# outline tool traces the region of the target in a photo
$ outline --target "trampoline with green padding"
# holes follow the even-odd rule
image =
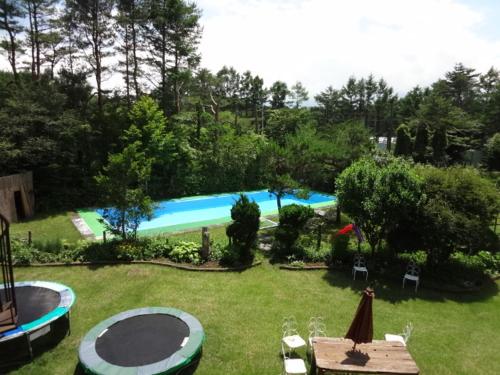
[[[170,374],[175,373],[190,365],[201,351],[205,336],[200,322],[193,316],[183,311],[174,308],[158,307],[146,307],[122,312],[98,324],[87,333],[82,342],[79,349],[79,355],[80,363],[88,374]]]

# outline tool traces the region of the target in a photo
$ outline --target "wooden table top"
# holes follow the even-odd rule
[[[356,351],[352,351],[353,342],[349,339],[317,337],[319,338],[313,338],[312,343],[316,366],[319,373],[327,371],[341,373],[363,373],[386,374],[400,374],[419,375],[419,370],[415,362],[406,348],[402,343],[393,341],[375,340],[371,343],[365,344],[357,344]]]

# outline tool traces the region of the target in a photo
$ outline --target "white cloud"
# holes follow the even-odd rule
[[[201,0],[197,2],[204,11],[202,22],[204,26],[203,40],[200,47],[203,57],[202,64],[212,70],[218,70],[224,64],[233,66],[240,71],[248,69],[264,77],[267,85],[278,79],[291,84],[298,80],[302,81],[313,95],[331,85],[338,87],[344,84],[350,75],[361,77],[372,73],[379,77],[383,76],[398,92],[405,92],[417,84],[428,85],[452,68],[455,63],[460,61],[483,72],[500,61],[500,40],[493,41],[476,33],[475,29],[483,19],[483,14],[454,0],[297,0],[293,1],[279,0]]]
[[[202,66],[217,72],[223,65],[233,66],[239,71],[250,70],[264,78],[267,87],[277,80],[284,80],[290,85],[299,80],[306,86],[312,96],[323,90],[328,86],[341,87],[351,75],[362,77],[372,73],[377,77],[384,77],[399,93],[403,93],[418,84],[424,86],[430,84],[452,68],[455,63],[462,62],[483,72],[500,62],[500,39],[481,34],[476,31],[488,15],[477,9],[462,4],[456,0],[231,0],[197,0],[198,5],[203,11],[201,22],[204,28],[200,49],[202,56]],[[107,88],[123,84],[122,77],[115,75],[105,83]],[[8,64],[0,59],[0,68],[9,69]]]

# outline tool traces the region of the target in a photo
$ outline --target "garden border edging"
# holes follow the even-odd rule
[[[14,265],[14,267],[45,267],[84,266],[117,265],[122,265],[145,264],[161,266],[179,269],[188,271],[209,272],[234,272],[243,271],[261,265],[262,261],[255,262],[250,265],[235,267],[222,267],[218,268],[212,267],[203,268],[203,267],[190,266],[182,264],[177,264],[172,262],[160,261],[136,261],[107,261],[85,262],[70,262],[66,263],[62,262],[47,263],[21,264]]]

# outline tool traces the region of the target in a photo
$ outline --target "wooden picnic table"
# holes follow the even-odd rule
[[[406,348],[402,343],[393,341],[375,340],[371,343],[365,344],[358,344],[355,351],[352,351],[353,343],[350,339],[318,337],[312,339],[312,344],[316,369],[316,374],[335,373],[354,373],[377,374],[394,374],[419,375],[419,370],[415,362]]]

